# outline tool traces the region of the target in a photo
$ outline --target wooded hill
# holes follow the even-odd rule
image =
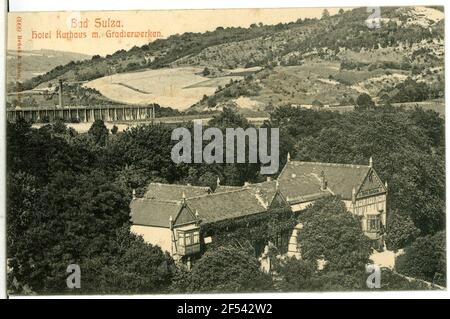
[[[225,28],[219,27],[214,31],[202,33],[186,33],[156,40],[148,44],[128,50],[120,50],[104,57],[94,56],[89,60],[74,62],[59,66],[44,74],[35,77],[23,83],[23,90],[47,86],[62,77],[68,81],[88,81],[108,75],[147,69],[157,69],[165,67],[196,66],[208,68],[207,77],[220,76],[224,70],[259,66],[263,69],[258,73],[224,87],[218,87],[216,93],[201,100],[194,106],[199,110],[231,103],[241,107],[239,97],[250,98],[249,108],[259,109],[286,104],[308,104],[317,103],[335,105],[351,105],[359,94],[366,93],[376,100],[390,100],[394,102],[411,102],[406,92],[417,84],[423,87],[424,94],[413,98],[413,102],[441,98],[444,94],[444,20],[442,8],[419,7],[415,8],[381,7],[380,28],[370,28],[367,24],[369,14],[366,8],[358,8],[331,16],[325,10],[321,19],[300,19],[291,23],[273,25],[253,24],[248,28],[235,27]]]

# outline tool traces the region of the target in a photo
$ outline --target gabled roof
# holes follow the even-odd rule
[[[239,188],[241,189],[225,192],[216,193],[186,199],[186,202],[193,212],[197,212],[202,223],[210,223],[228,219],[237,218],[249,215],[265,212],[267,209],[266,203],[262,197],[255,193],[255,191],[249,188]]]
[[[280,183],[281,190],[285,196],[290,199],[296,196],[312,196],[316,194],[318,196],[322,193],[327,192],[333,194],[342,196],[343,199],[352,199],[352,189],[358,190],[371,168],[372,167],[364,165],[342,164],[312,162],[288,161],[278,179]],[[327,182],[327,191],[321,191],[321,177],[322,171]]]
[[[130,205],[131,216],[131,220],[134,225],[152,226],[170,228],[170,217],[171,215],[174,222],[179,213],[182,207],[181,202],[176,202],[158,201],[150,199],[142,198],[133,199]]]
[[[151,183],[148,187],[144,197],[148,199],[154,199],[162,201],[180,201],[183,197],[183,191],[186,198],[190,197],[194,197],[206,194],[211,193],[211,189],[209,187],[205,187],[186,185],[169,184],[155,183]]]

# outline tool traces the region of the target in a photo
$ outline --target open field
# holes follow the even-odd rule
[[[101,94],[110,99],[119,102],[129,104],[147,104],[156,103],[165,107],[171,107],[180,110],[184,110],[200,100],[205,95],[210,95],[214,93],[219,85],[223,85],[229,82],[231,79],[236,80],[242,79],[242,76],[227,76],[210,79],[201,75],[203,69],[192,67],[183,67],[179,68],[167,68],[155,70],[147,70],[139,72],[125,73],[121,73],[96,79],[84,85],[98,90]]]

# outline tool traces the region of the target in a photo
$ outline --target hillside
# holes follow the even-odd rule
[[[39,75],[42,75],[60,65],[65,65],[72,61],[79,61],[88,59],[92,56],[78,53],[52,50],[33,50],[29,51],[21,51],[21,67],[22,75],[20,81],[28,80]],[[6,65],[7,69],[7,83],[17,81],[17,51],[13,50],[7,50],[7,61]]]
[[[320,105],[353,105],[359,94],[367,93],[376,101],[390,100],[392,102],[414,102],[444,97],[444,45],[443,30],[444,22],[442,12],[429,8],[404,9],[382,8],[382,14],[386,15],[379,29],[371,29],[361,22],[366,15],[365,10],[358,9],[328,18],[327,26],[323,32],[312,32],[312,36],[295,40],[291,38],[284,43],[280,41],[271,42],[275,53],[271,64],[262,71],[241,82],[231,84],[207,99],[198,103],[194,107],[198,109],[228,105],[257,107],[263,110],[286,104],[303,105],[309,108],[314,102]],[[203,59],[191,57],[185,60],[196,64]],[[289,33],[285,31],[278,34],[271,39],[281,38]],[[418,96],[410,95],[408,91],[424,91]],[[213,50],[210,48],[198,56],[206,55]],[[234,44],[235,52],[239,52],[238,44]],[[232,56],[229,51],[226,56]],[[296,29],[288,31],[294,33]]]
[[[198,111],[232,105],[248,110],[267,111],[278,105],[290,104],[308,106],[314,105],[352,105],[361,93],[368,93],[376,103],[386,101],[394,103],[425,101],[444,98],[444,15],[440,8],[411,7],[403,8],[390,7],[381,9],[380,28],[369,28],[365,22],[369,15],[363,7],[330,16],[325,14],[321,19],[300,19],[294,22],[269,26],[254,23],[250,28],[217,28],[214,32],[198,33],[186,33],[155,41],[141,47],[118,51],[114,54],[59,66],[24,83],[24,89],[40,88],[54,86],[60,77],[69,82],[84,81],[83,86],[95,90],[95,94],[103,95],[105,99],[120,103],[137,104],[160,102],[162,106],[185,109],[192,105],[191,109]],[[174,95],[187,96],[185,101],[173,100]],[[154,80],[164,76],[163,88]],[[168,73],[177,74],[171,78],[164,77]],[[186,75],[186,69],[195,70]]]

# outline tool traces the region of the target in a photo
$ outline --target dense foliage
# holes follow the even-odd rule
[[[318,112],[287,107],[277,109],[272,115],[273,126],[279,125],[286,137],[280,143],[290,144],[295,143],[291,155],[300,160],[342,163],[367,164],[369,158],[373,156],[374,166],[383,181],[387,181],[389,189],[388,200],[390,212],[409,215],[415,226],[424,234],[431,234],[443,229],[445,225],[444,120],[435,112],[417,108],[410,110],[386,106],[382,106],[375,109],[340,114],[333,112]]]
[[[270,214],[222,223],[201,230],[216,235],[217,244],[194,265],[193,277],[174,266],[172,259],[155,246],[145,244],[141,239],[129,234],[129,203],[133,188],[141,193],[150,181],[214,186],[218,175],[223,185],[241,185],[246,181],[261,181],[258,164],[174,164],[170,158],[172,128],[164,125],[140,125],[111,135],[102,122],[94,122],[88,134],[80,134],[59,121],[37,129],[20,120],[7,126],[7,192],[9,289],[19,293],[74,293],[65,287],[66,268],[69,263],[82,264],[83,292],[157,292],[182,290],[187,291],[250,291],[258,289],[271,289],[257,266],[257,260],[246,243],[273,241],[276,234],[292,228],[299,221],[304,224],[301,240],[303,261],[290,261],[280,267],[273,288],[280,290],[336,290],[365,289],[364,265],[370,252],[357,220],[348,213],[337,197],[319,201],[301,214],[300,219],[282,208],[274,209]],[[435,112],[418,109],[408,110],[390,107],[376,107],[343,114],[286,107],[274,109],[266,126],[280,127],[280,153],[283,161],[288,151],[294,159],[347,163],[367,163],[370,156],[374,158],[374,166],[383,181],[388,181],[388,197],[389,217],[386,239],[389,249],[406,248],[406,254],[399,259],[399,273],[441,283],[445,275],[445,247],[443,243],[445,226],[444,121]],[[249,122],[227,109],[209,123],[218,127],[249,127]],[[224,273],[242,272],[255,279],[254,287],[241,277],[225,282],[216,282],[221,274],[207,266],[217,262]],[[313,266],[318,258],[328,262],[320,273]],[[203,286],[200,280],[203,275],[212,279]],[[298,273],[298,278],[288,277],[289,272]],[[239,245],[242,255],[233,252]],[[219,263],[220,258],[226,259],[228,263]],[[398,278],[392,273],[389,278]]]
[[[441,285],[445,286],[446,282],[446,239],[445,232],[438,232],[432,236],[430,235],[420,237],[415,241],[410,246],[406,248],[405,255],[398,257],[397,264],[397,269],[399,272],[409,276],[418,278]]]
[[[340,114],[326,111],[318,112],[287,107],[278,108],[271,115],[272,125],[281,127],[282,144],[289,148],[296,159],[311,161],[363,164],[367,163],[370,156],[374,158],[374,167],[382,180],[388,182],[388,224],[385,239],[388,249],[399,249],[408,247],[399,271],[432,281],[435,273],[439,273],[440,278],[445,276],[445,267],[442,268],[441,249],[439,253],[425,254],[422,261],[415,263],[417,257],[421,256],[420,249],[427,250],[426,245],[416,247],[426,239],[428,244],[442,246],[439,242],[439,236],[445,228],[445,161],[444,120],[435,112],[417,108],[410,110],[388,106],[381,106],[370,109],[363,108],[357,111]],[[320,238],[321,234],[317,232],[316,237],[311,243],[311,247],[317,246],[316,251],[322,252],[330,243]],[[324,235],[324,238],[333,238],[341,232]],[[323,227],[318,219],[315,229]],[[416,237],[427,235],[424,239]],[[428,266],[431,273],[425,271]]]
[[[269,275],[262,272],[256,258],[240,248],[236,248],[227,246],[223,246],[207,252],[195,263],[191,271],[180,276],[174,281],[174,291],[191,292],[261,292],[273,290],[272,279]]]
[[[117,172],[111,171],[109,165],[103,165],[99,152],[104,150],[99,144],[98,134],[77,135],[74,131],[67,129],[61,122],[38,129],[33,129],[25,122],[19,121],[14,124],[8,124],[8,173],[7,177],[8,229],[7,250],[11,284],[9,288],[16,292],[58,293],[71,292],[66,286],[66,269],[69,264],[79,264],[83,271],[83,292],[117,292],[128,293],[160,291],[171,276],[171,258],[163,254],[160,248],[146,245],[139,239],[129,234],[129,203],[131,196],[127,188],[116,182]],[[97,123],[92,127],[99,127],[103,127]]]
[[[362,232],[359,219],[348,212],[344,204],[340,199],[335,197],[318,200],[311,206],[306,209],[300,216],[303,226],[298,237],[302,258],[314,262],[322,258],[326,263],[324,268],[331,271],[352,272],[363,270],[365,266],[368,262],[371,251],[370,243],[368,239]]]

